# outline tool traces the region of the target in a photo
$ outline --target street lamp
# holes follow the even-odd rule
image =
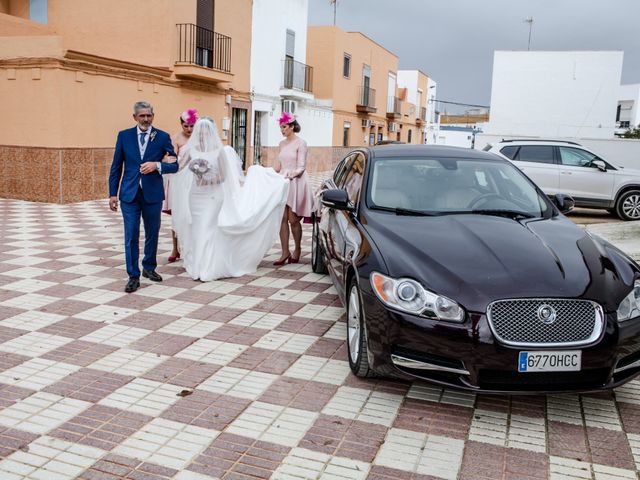
[[[529,31],[528,42],[528,46],[527,50],[529,51],[530,50],[531,38],[532,31],[532,27],[534,20],[535,19],[531,16],[524,19],[525,24],[526,23],[529,23]]]

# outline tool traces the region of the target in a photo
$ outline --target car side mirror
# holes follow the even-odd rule
[[[571,196],[559,193],[554,195],[553,200],[554,203],[562,214],[567,213],[571,211],[575,206],[575,201]]]
[[[599,170],[604,172],[607,170],[605,162],[601,160],[596,160],[592,161],[592,165],[593,165],[599,169]]]
[[[349,199],[348,194],[345,190],[339,189],[329,189],[322,192],[321,197],[321,203],[325,206],[337,210],[352,211],[355,209],[349,205]]]

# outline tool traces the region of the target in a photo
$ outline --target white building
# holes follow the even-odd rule
[[[331,106],[331,102],[315,100],[313,93],[313,68],[306,64],[308,9],[308,0],[253,0],[253,11],[251,59],[252,127],[251,141],[254,153],[253,163],[260,163],[261,147],[275,147],[282,139],[277,121],[284,109],[295,115],[304,130],[303,135],[309,146],[331,146],[333,120]]]
[[[419,133],[416,139],[419,139],[418,143],[425,143],[425,134],[427,122],[427,111],[429,88],[429,76],[418,70],[398,70],[397,75],[397,87],[406,89],[407,92],[405,101],[412,105],[415,110],[409,110],[410,120],[415,120],[417,129]]]
[[[436,100],[437,98],[437,82],[430,78],[428,80],[426,113],[425,138],[425,143],[430,144],[438,143],[439,129],[440,123]]]
[[[618,98],[618,108],[616,116],[617,127],[623,130],[630,128],[638,127],[640,124],[640,84],[630,84],[626,85],[621,85],[620,88]]]
[[[623,51],[495,51],[494,56],[490,120],[486,130],[488,134],[547,137],[563,137],[612,138],[614,133],[623,59]]]

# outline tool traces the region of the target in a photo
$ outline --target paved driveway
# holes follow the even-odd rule
[[[305,252],[302,263],[275,269],[270,264],[279,254],[274,249],[255,275],[203,284],[186,278],[180,264],[165,264],[170,244],[167,216],[163,227],[160,268],[166,281],[153,285],[146,281],[136,294],[125,295],[120,215],[109,212],[105,201],[59,206],[0,200],[0,479],[162,479],[336,478],[353,479],[502,479],[552,478],[635,479],[640,458],[640,383],[633,382],[615,392],[596,395],[508,396],[476,396],[422,384],[382,380],[362,381],[351,375],[346,361],[344,312],[327,278],[310,273],[308,227],[305,231]]]

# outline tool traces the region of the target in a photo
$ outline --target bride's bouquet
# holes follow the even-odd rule
[[[191,161],[189,165],[189,170],[197,176],[199,180],[202,180],[203,175],[210,170],[210,166],[207,160],[202,158],[198,158]]]

